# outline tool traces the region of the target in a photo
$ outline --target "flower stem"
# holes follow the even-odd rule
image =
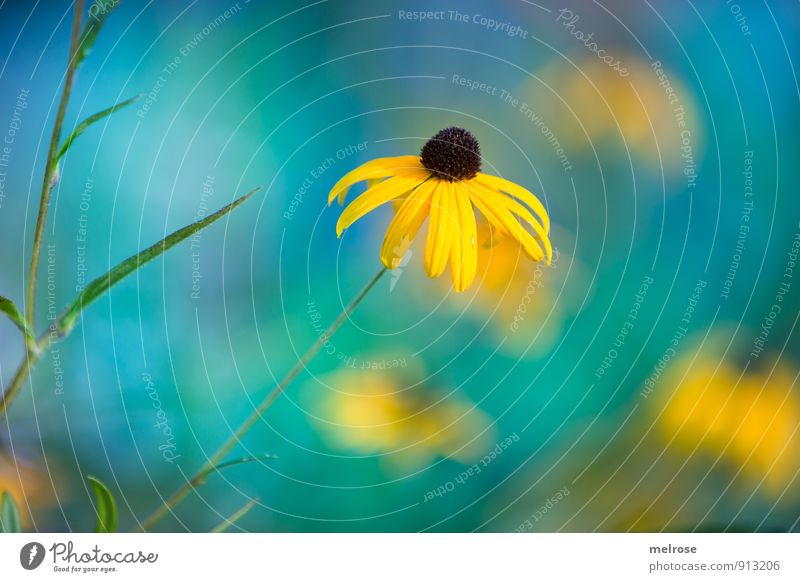
[[[84,8],[84,0],[76,0],[72,25],[69,59],[66,72],[65,82],[55,120],[47,157],[33,242],[28,279],[26,310],[27,321],[31,329],[35,329],[35,297],[40,254],[44,230],[46,223],[51,193],[54,187],[53,179],[57,171],[55,159],[57,154],[63,123],[78,62],[77,55],[80,39],[82,17]]]
[[[239,427],[217,450],[192,477],[139,526],[139,531],[146,531],[173,510],[175,506],[199,485],[203,482],[205,478],[241,440],[244,436],[283,392],[296,377],[307,365],[362,301],[388,269],[383,266],[378,273],[373,277],[311,347],[306,352],[300,360]]]

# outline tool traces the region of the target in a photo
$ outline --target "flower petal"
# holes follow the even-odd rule
[[[431,197],[432,192],[436,185],[436,180],[430,180],[421,184],[413,190],[403,200],[390,224],[384,239],[381,251],[381,260],[388,269],[395,269],[400,263],[421,226],[429,214]]]
[[[463,269],[463,247],[461,217],[456,184],[451,182],[450,188],[449,207],[453,215],[453,230],[450,253],[450,260],[451,276],[454,287],[457,292],[463,291],[459,287]]]
[[[547,233],[544,228],[528,209],[514,198],[500,192],[487,189],[483,192],[494,202],[503,206],[529,224],[533,229],[540,243],[544,248],[545,255],[549,265],[552,254],[552,246]]]
[[[504,204],[498,202],[493,196],[497,194],[473,180],[469,184],[467,191],[474,205],[486,218],[492,224],[504,235],[520,244],[527,255],[533,260],[538,261],[544,258],[545,254],[538,242],[513,215]]]
[[[451,264],[454,285],[456,292],[462,292],[470,286],[477,272],[477,226],[473,207],[468,193],[461,183],[454,185],[455,204],[458,210],[458,230],[456,234],[457,241],[453,245],[453,249],[460,242],[460,250],[459,267],[455,268],[456,259],[454,254]]]
[[[453,210],[450,205],[451,185],[449,181],[437,180],[431,201],[429,229],[425,252],[425,270],[430,277],[435,278],[442,274],[447,264],[451,248],[454,221]]]
[[[474,179],[489,189],[502,191],[518,199],[533,210],[537,214],[546,233],[549,234],[550,230],[550,220],[547,211],[539,199],[533,194],[523,187],[508,180],[495,176],[483,173],[479,173]]]
[[[347,206],[340,216],[336,226],[337,236],[341,236],[342,232],[356,221],[379,206],[388,202],[397,197],[406,193],[424,181],[428,176],[427,172],[417,171],[416,175],[411,175],[400,177],[394,177],[381,182],[372,188],[363,193]]]
[[[340,205],[344,203],[346,195],[350,187],[359,182],[366,180],[384,179],[393,176],[399,176],[407,174],[409,170],[413,171],[421,169],[422,165],[418,156],[399,156],[374,159],[365,163],[344,175],[334,186],[327,197],[329,206],[338,196]]]

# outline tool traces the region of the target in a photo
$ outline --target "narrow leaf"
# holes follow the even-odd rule
[[[0,533],[17,533],[21,532],[21,527],[19,515],[15,502],[8,491],[4,491],[2,498],[2,506],[0,509]]]
[[[117,514],[116,505],[112,494],[106,485],[93,476],[88,476],[87,478],[95,495],[97,519],[95,529],[99,533],[111,533],[115,531],[117,526]]]
[[[25,335],[29,339],[33,339],[34,335],[30,329],[27,322],[12,301],[4,297],[0,296],[0,311],[6,314],[9,318]]]
[[[82,32],[76,56],[76,67],[84,60],[91,50],[96,41],[100,31],[103,25],[110,14],[119,4],[121,0],[96,0],[90,8],[87,22]]]
[[[257,498],[250,501],[228,518],[224,520],[211,530],[210,533],[220,533],[226,531],[230,526],[235,524],[240,519],[243,517],[258,503],[259,499]]]
[[[140,94],[106,109],[92,115],[83,120],[70,135],[66,141],[62,145],[54,159],[54,162],[58,162],[68,150],[74,140],[78,137],[90,126],[100,120],[110,115],[116,111],[125,107],[143,96]]]
[[[114,285],[142,266],[161,255],[166,251],[201,230],[212,224],[253,196],[261,188],[259,187],[212,214],[173,233],[152,246],[131,257],[114,267],[111,271],[89,283],[75,300],[65,311],[59,321],[59,329],[62,336],[70,332],[82,310],[107,292]]]

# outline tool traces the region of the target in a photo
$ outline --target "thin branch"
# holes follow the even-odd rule
[[[56,174],[57,168],[56,157],[58,150],[64,119],[78,62],[77,56],[81,35],[81,25],[84,8],[84,0],[76,0],[74,10],[69,57],[66,73],[65,82],[56,116],[47,157],[34,236],[28,280],[26,308],[27,320],[31,329],[35,329],[35,297],[40,253],[51,193],[54,186],[53,179]]]
[[[260,455],[244,457],[218,464],[208,468],[205,472],[198,474],[195,478],[196,484],[202,484],[209,474],[234,466],[259,461],[276,459],[277,457],[271,454]]]
[[[210,533],[220,533],[226,531],[230,526],[235,524],[240,519],[246,515],[258,502],[260,498],[255,498],[249,502],[228,518],[223,521],[211,530]]]
[[[4,415],[10,405],[19,393],[30,374],[33,368],[39,360],[47,351],[51,342],[51,332],[49,328],[35,343],[29,344],[20,366],[9,384],[0,397],[0,418]]]

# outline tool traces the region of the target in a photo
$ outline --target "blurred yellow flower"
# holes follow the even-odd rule
[[[374,371],[342,370],[322,379],[329,389],[320,398],[318,385],[310,392],[309,403],[315,412],[315,421],[321,429],[322,436],[331,446],[364,454],[377,454],[394,469],[422,468],[437,458],[446,458],[465,463],[474,462],[493,446],[495,439],[491,419],[457,391],[443,392],[409,380],[402,372],[395,370],[379,373]]]
[[[677,363],[664,382],[676,386],[674,393],[665,401],[660,426],[663,435],[685,454],[702,453],[711,460],[725,463],[752,486],[763,482],[764,491],[773,498],[781,497],[796,477],[800,466],[800,396],[794,386],[797,371],[782,362],[764,368],[757,372],[742,372],[727,361],[710,358],[699,359],[695,364],[688,364],[688,359]]]
[[[3,492],[8,492],[14,500],[20,515],[23,526],[27,526],[31,524],[29,509],[34,509],[38,507],[49,505],[51,498],[47,481],[43,473],[28,463],[20,460],[15,461],[12,456],[0,451],[0,498]]]
[[[667,70],[660,62],[650,63],[630,54],[623,57],[629,75],[623,77],[594,57],[577,62],[575,67],[565,67],[560,63],[545,68],[537,74],[541,82],[526,81],[525,93],[547,120],[561,143],[571,147],[583,147],[598,139],[608,138],[623,139],[630,154],[662,170],[688,170],[694,173],[694,167],[699,163],[702,133],[697,112],[698,108],[693,94],[681,81],[677,74]]]
[[[371,180],[366,191],[345,208],[336,224],[337,236],[359,219],[378,207],[392,201],[398,202],[395,215],[385,236],[380,255],[383,263],[389,269],[397,268],[426,218],[430,217],[425,256],[425,271],[431,278],[440,277],[449,262],[454,288],[460,293],[471,285],[478,267],[475,208],[498,230],[515,243],[531,260],[551,262],[552,250],[549,237],[549,218],[543,204],[526,189],[505,179],[480,173],[481,157],[479,145],[475,137],[464,128],[450,127],[440,131],[423,146],[420,156],[405,156],[375,159],[344,175],[329,193],[329,204],[336,199],[343,205],[349,188],[357,183]]]

